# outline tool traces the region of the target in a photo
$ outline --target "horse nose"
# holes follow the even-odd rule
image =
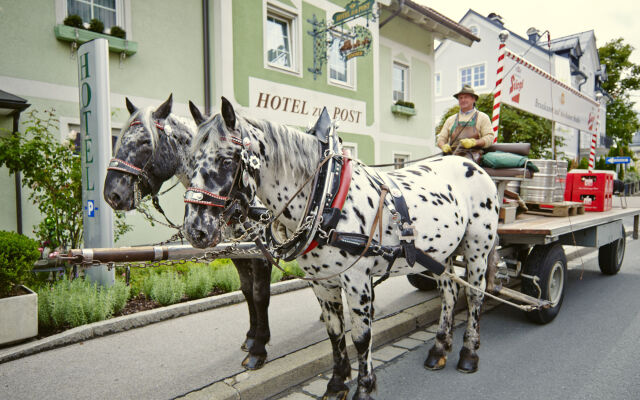
[[[199,246],[206,247],[207,237],[207,233],[202,229],[194,228],[196,229],[193,229],[190,236],[192,237],[194,243],[198,245],[197,247]]]
[[[108,196],[107,200],[112,207],[112,208],[116,209],[120,209],[122,204],[122,199],[119,194],[114,191],[112,191]]]

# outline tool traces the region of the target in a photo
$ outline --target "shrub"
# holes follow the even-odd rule
[[[151,279],[151,286],[150,295],[151,299],[164,306],[179,302],[182,298],[185,291],[185,284],[177,273],[166,272],[159,275],[154,275]]]
[[[208,268],[204,267],[192,267],[187,274],[186,279],[186,287],[185,291],[187,296],[191,299],[195,299],[202,298],[208,295],[212,288],[213,284],[213,280],[212,276],[209,272]]]
[[[98,19],[94,19],[96,18],[90,20],[90,22],[88,30],[94,32],[99,33],[103,33],[104,31],[104,26],[103,22]]]
[[[32,281],[32,270],[34,262],[38,259],[40,255],[38,243],[34,240],[14,232],[0,231],[0,298],[9,295],[14,286]]]
[[[233,265],[227,264],[223,264],[217,266],[211,267],[211,274],[214,286],[226,292],[231,292],[240,289],[240,280],[237,271]]]
[[[77,14],[73,14],[68,16],[63,21],[64,25],[73,27],[78,28],[84,29],[83,21],[81,17]]]
[[[305,274],[303,270],[299,266],[296,260],[288,262],[281,261],[280,264],[281,268],[284,270],[284,274],[279,268],[272,267],[271,278],[271,283],[275,283],[280,281],[284,278],[288,279],[293,276],[294,277],[303,277]]]
[[[110,30],[110,35],[116,37],[123,39],[126,39],[126,31],[120,27],[118,26],[112,26]]]
[[[125,284],[125,283],[120,281],[116,281],[112,287],[108,289],[111,293],[113,298],[113,314],[117,313],[123,309],[126,305],[131,293],[130,287]]]
[[[74,281],[62,280],[56,282],[52,285],[48,285],[38,290],[38,316],[39,324],[43,329],[51,328],[74,327],[106,319],[124,307],[129,294],[129,288],[120,282],[109,288],[100,288],[96,284],[76,278]]]

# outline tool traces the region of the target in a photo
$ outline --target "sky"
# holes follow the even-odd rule
[[[571,0],[506,1],[488,0],[482,0],[475,2],[468,1],[462,2],[454,0],[412,0],[415,2],[427,6],[457,22],[463,17],[470,8],[479,14],[485,16],[492,12],[501,15],[506,28],[526,38],[527,28],[534,27],[541,32],[548,30],[552,39],[586,31],[594,29],[597,47],[601,47],[613,39],[623,38],[625,44],[631,45],[635,49],[630,58],[633,63],[640,64],[640,22],[636,22],[640,16],[640,2],[629,0],[613,0],[603,1],[585,0],[581,1]],[[640,92],[634,92],[631,99],[636,103],[634,108],[640,112]]]
[[[640,15],[640,4],[631,0],[615,0],[601,1],[585,0],[581,1],[569,0],[507,1],[485,0],[474,2],[461,2],[453,0],[413,0],[418,3],[429,7],[455,21],[459,21],[470,8],[482,15],[486,16],[493,11],[502,16],[505,27],[523,37],[527,37],[526,32],[529,27],[536,27],[540,32],[549,31],[552,39],[593,29],[595,33],[597,46],[601,47],[611,40],[622,37],[625,43],[632,45],[635,49],[630,60],[640,65],[640,23],[636,23]]]

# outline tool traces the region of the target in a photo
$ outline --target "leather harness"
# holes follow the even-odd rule
[[[337,232],[336,230],[349,189],[352,176],[352,163],[348,156],[338,155],[339,144],[334,135],[331,120],[325,107],[316,124],[308,133],[317,137],[320,143],[320,152],[326,157],[313,177],[313,186],[298,230],[303,229],[304,233],[290,242],[280,243],[272,231],[274,227],[272,222],[267,237],[269,245],[278,249],[274,255],[259,238],[255,238],[255,243],[270,263],[279,268],[275,258],[290,261],[320,246],[329,245],[343,250],[350,254],[359,256],[353,264],[338,273],[324,277],[307,278],[307,280],[318,280],[329,279],[339,275],[357,263],[361,257],[380,256],[389,262],[386,272],[376,285],[388,277],[392,266],[397,258],[405,258],[411,267],[417,262],[438,276],[444,272],[444,266],[425,253],[415,248],[415,228],[411,223],[408,207],[400,189],[391,177],[382,178],[378,175],[368,174],[381,189],[379,206],[369,235],[354,233]],[[237,176],[244,173],[248,167],[241,158],[230,192],[227,196],[218,195],[202,189],[188,188],[184,201],[209,206],[230,208],[229,202],[238,202],[230,197],[237,180]],[[400,232],[400,245],[383,245],[373,239],[377,226],[380,239],[382,235],[382,214],[385,198],[388,193],[392,193],[393,215]],[[248,148],[245,138],[231,137],[230,142]],[[261,221],[266,220],[257,208],[253,213],[249,210],[248,215]],[[278,214],[271,218],[271,222],[278,218]]]

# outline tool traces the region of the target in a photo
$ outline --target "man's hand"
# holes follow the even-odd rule
[[[444,144],[441,148],[443,152],[443,153],[448,154],[446,153],[451,153],[452,149],[450,145],[448,144]]]
[[[465,138],[460,141],[461,145],[465,148],[468,149],[473,147],[476,146],[476,139],[470,138]]]

